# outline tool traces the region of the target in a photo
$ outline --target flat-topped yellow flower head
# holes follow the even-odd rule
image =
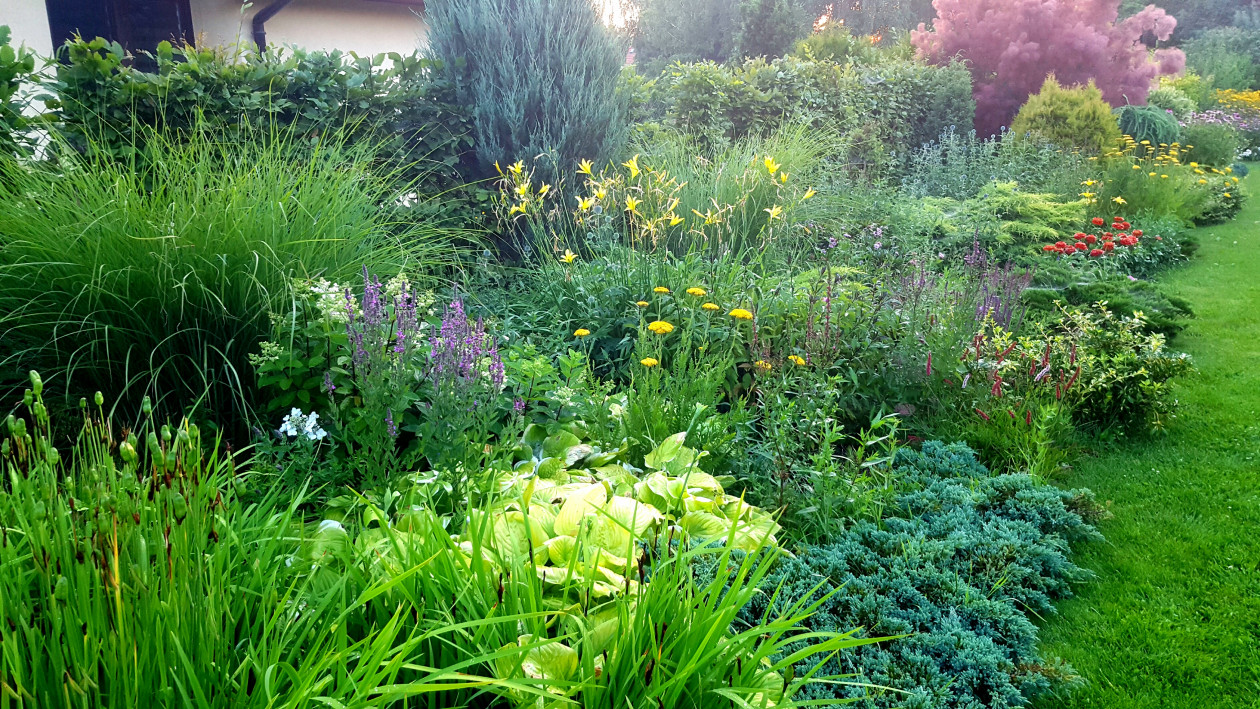
[[[730,310],[729,315],[734,318],[741,320],[753,320],[753,314],[748,310],[740,308]]]
[[[659,335],[665,335],[674,331],[674,326],[669,322],[657,320],[659,321],[654,321],[648,325],[648,329],[652,332]]]

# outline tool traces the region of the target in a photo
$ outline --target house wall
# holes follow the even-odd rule
[[[15,46],[23,44],[43,56],[49,56],[52,52],[52,43],[46,6],[44,0],[0,0],[0,25],[8,25],[12,32],[12,41]]]
[[[294,0],[265,24],[267,45],[295,45],[308,49],[353,51],[361,55],[371,55],[384,52],[410,53],[419,48],[427,32],[427,27],[417,13],[421,5],[367,0]],[[192,0],[193,24],[200,46],[245,44],[252,46],[252,19],[254,14],[269,4],[271,0],[254,0],[251,7],[243,8],[242,0]]]

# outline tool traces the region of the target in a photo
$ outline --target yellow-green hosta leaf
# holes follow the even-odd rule
[[[731,525],[729,521],[718,517],[708,512],[696,511],[689,512],[682,516],[678,523],[687,534],[695,538],[702,540],[725,537],[729,532]]]
[[[715,477],[707,473],[697,470],[684,475],[686,486],[689,491],[702,491],[710,494],[707,496],[718,497],[723,495],[724,491],[721,485]]]
[[[572,433],[567,431],[562,431],[545,439],[542,444],[542,455],[545,457],[556,457],[564,459],[570,449],[580,446],[582,443],[580,438]],[[590,452],[588,446],[586,451],[579,458]]]
[[[658,472],[652,474],[634,486],[635,496],[639,500],[651,505],[660,510],[667,510],[671,507],[669,495],[669,478],[663,474]]]
[[[585,521],[585,534],[583,539],[587,547],[604,550],[622,558],[628,555],[633,547],[635,537],[629,529],[607,515],[605,509],[593,510],[590,517]]]
[[[607,490],[604,484],[596,483],[584,487],[569,494],[558,514],[554,526],[555,533],[560,535],[577,536],[581,525],[584,519],[595,513],[595,509],[603,506],[607,499]]]
[[[516,642],[504,646],[503,650],[528,647],[541,640],[543,644],[526,651],[523,657],[515,653],[507,655],[495,661],[497,675],[501,678],[521,676],[529,678],[567,682],[574,679],[578,670],[578,656],[575,650],[558,641],[549,641],[530,635],[521,635]]]
[[[544,545],[548,552],[550,563],[556,566],[561,567],[568,566],[572,559],[577,546],[577,540],[571,536],[555,536],[548,540]]]
[[[648,529],[662,519],[663,515],[653,506],[628,497],[614,496],[605,506],[604,511],[615,521],[629,530],[636,539],[643,537]]]
[[[568,481],[564,459],[557,457],[549,457],[542,460],[538,465],[535,472],[538,477],[549,480],[554,480],[559,483],[563,484]]]
[[[523,512],[516,509],[498,514],[494,520],[494,541],[495,549],[505,554],[525,555],[533,549],[542,547],[550,536],[539,522],[531,518],[527,521]]]
[[[529,506],[529,515],[530,519],[538,522],[543,528],[549,537],[555,535],[554,524],[556,519],[557,513],[553,505],[536,503]]]
[[[680,432],[669,437],[645,456],[645,465],[650,468],[658,470],[663,469],[666,464],[676,459],[684,448],[686,433]]]

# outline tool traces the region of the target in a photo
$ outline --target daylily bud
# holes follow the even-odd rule
[[[120,452],[124,463],[129,464],[133,463],[137,460],[138,456],[134,446],[132,443],[125,441],[120,446]]]
[[[169,426],[164,424],[160,429],[161,437],[163,442],[170,442],[172,438],[172,434],[171,430]]]
[[[147,395],[143,398],[141,408],[142,412],[146,415],[150,415],[152,411],[152,404],[150,399]]]
[[[34,393],[37,396],[42,394],[43,385],[41,377],[35,370],[30,370],[29,375]]]
[[[94,401],[97,406],[102,406],[104,402],[104,398],[102,392],[96,391]]]

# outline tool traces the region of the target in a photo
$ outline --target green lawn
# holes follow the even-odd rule
[[[1107,541],[1082,549],[1077,562],[1097,573],[1097,580],[1078,588],[1078,597],[1060,605],[1059,617],[1047,619],[1043,633],[1044,653],[1068,660],[1089,684],[1067,697],[1039,703],[1047,709],[1086,707],[1105,709],[1260,707],[1260,170],[1246,181],[1255,197],[1237,221],[1197,231],[1203,247],[1194,262],[1164,278],[1171,291],[1193,302],[1197,317],[1174,345],[1192,354],[1200,372],[1179,389],[1180,415],[1165,438],[1122,446],[1083,460],[1061,483],[1091,488],[1116,516],[1101,526]]]

